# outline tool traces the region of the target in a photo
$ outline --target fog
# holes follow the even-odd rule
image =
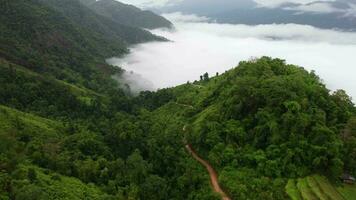
[[[153,33],[166,37],[173,42],[156,42],[141,44],[131,48],[131,53],[125,57],[109,59],[108,62],[139,74],[144,78],[152,82],[155,89],[174,86],[199,79],[200,75],[206,72],[210,74],[221,73],[238,65],[239,61],[255,57],[268,56],[285,59],[288,63],[302,66],[309,70],[315,70],[330,90],[345,89],[356,100],[356,33],[340,32],[333,30],[322,30],[308,26],[291,24],[281,25],[262,25],[254,26],[207,23],[208,18],[202,18],[192,15],[188,16],[177,13],[164,15],[176,26],[176,31],[160,30],[154,30]]]

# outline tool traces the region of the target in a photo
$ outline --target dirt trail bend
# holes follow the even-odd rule
[[[199,162],[206,168],[208,172],[210,177],[210,181],[215,192],[221,195],[222,199],[223,200],[231,200],[231,198],[227,196],[227,195],[221,188],[218,181],[218,175],[217,173],[209,163],[198,156],[198,155],[194,150],[190,144],[186,144],[185,146],[186,148],[193,157],[193,158]]]
[[[199,156],[195,151],[191,145],[187,141],[185,137],[183,140],[185,147],[195,160],[196,160],[204,166],[208,172],[210,177],[210,180],[213,190],[217,193],[222,197],[222,200],[231,200],[231,199],[222,189],[218,181],[218,174],[210,164]],[[184,125],[183,130],[183,132],[186,132],[187,127],[188,126]]]

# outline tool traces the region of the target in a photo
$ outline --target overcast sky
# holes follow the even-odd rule
[[[269,56],[285,59],[288,63],[302,66],[309,70],[315,70],[331,90],[343,88],[356,99],[356,82],[354,78],[356,71],[356,62],[354,58],[356,50],[356,33],[350,33],[319,29],[309,26],[288,24],[284,25],[261,25],[255,26],[206,23],[206,18],[202,18],[192,15],[188,16],[177,13],[164,16],[173,22],[178,30],[174,31],[155,30],[154,33],[165,37],[174,42],[157,42],[142,44],[131,48],[132,53],[122,59],[112,59],[108,62],[122,67],[129,71],[133,71],[153,83],[148,87],[159,88],[174,86],[198,79],[200,75],[206,72],[213,74],[233,68],[242,60],[247,60],[253,57]],[[147,86],[147,80],[142,84]]]

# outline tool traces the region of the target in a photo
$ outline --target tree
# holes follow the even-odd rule
[[[29,167],[27,176],[31,183],[35,183],[33,182],[37,181],[37,174],[35,170],[36,169],[30,168]]]
[[[206,73],[204,73],[203,78],[204,81],[209,81],[209,75],[206,71]]]
[[[138,184],[138,183],[142,183],[150,170],[150,167],[148,163],[143,158],[139,150],[136,150],[127,158],[126,163],[127,176],[130,181],[130,182]]]

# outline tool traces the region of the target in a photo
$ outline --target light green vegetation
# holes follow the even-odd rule
[[[343,184],[342,186],[337,187],[338,192],[343,196],[345,200],[355,200],[356,198],[356,185]]]
[[[20,112],[16,110],[0,105],[0,135],[4,135],[8,134],[12,132],[16,133],[16,130],[26,130],[22,133],[29,136],[44,139],[60,137],[59,133],[63,127],[62,123],[57,122],[44,118],[39,117],[31,114]]]
[[[99,188],[92,184],[86,184],[75,178],[68,177],[45,170],[34,166],[29,165],[27,166],[21,166],[14,172],[18,178],[13,184],[17,186],[16,192],[14,191],[16,199],[43,199],[54,200],[58,199],[69,200],[75,200],[90,199],[94,200],[105,199],[105,194],[101,192]],[[27,179],[31,170],[35,172],[30,180]]]
[[[303,200],[318,200],[317,196],[314,193],[308,183],[306,179],[298,179],[297,183],[297,187],[301,194]]]
[[[287,184],[286,187],[286,191],[289,196],[292,200],[301,200],[302,198],[301,194],[297,187],[297,181],[294,179],[290,179]]]
[[[309,176],[304,178],[294,179],[290,179],[286,187],[286,191],[289,196],[292,200],[315,200],[313,199],[322,200],[355,200],[356,198],[355,194],[356,190],[356,185],[342,184],[334,184],[327,179],[326,177],[318,175]]]

